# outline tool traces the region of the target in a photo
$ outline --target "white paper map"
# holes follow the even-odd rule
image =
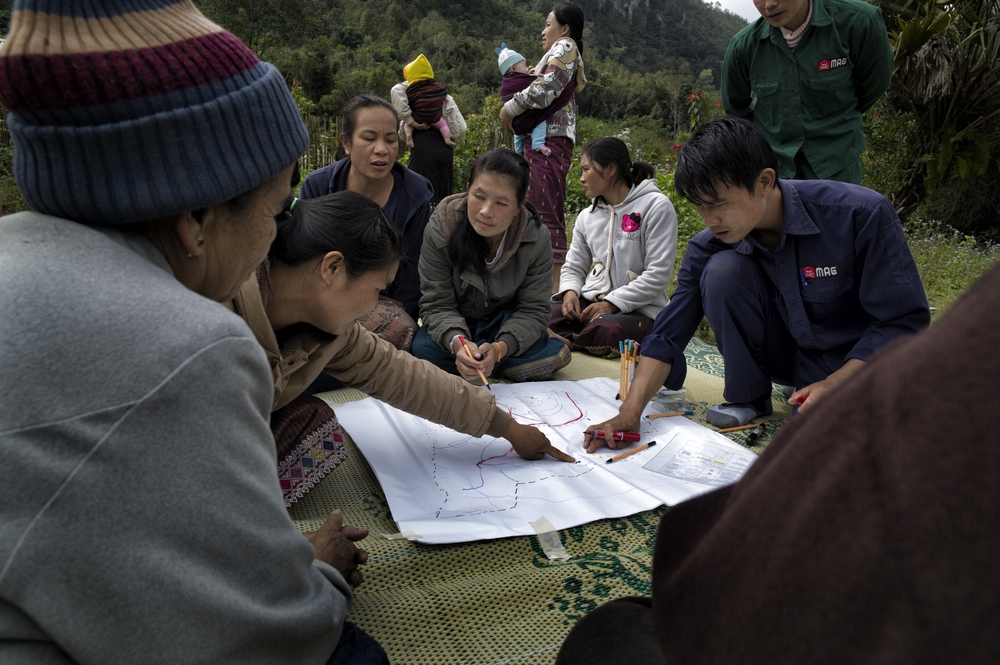
[[[574,464],[547,458],[535,462],[520,458],[505,439],[471,437],[405,413],[372,398],[334,406],[340,423],[351,436],[375,471],[400,530],[416,532],[425,543],[446,543],[535,534],[529,523],[544,516],[559,530],[600,519],[630,515],[664,504],[671,505],[737,479],[756,456],[732,441],[682,417],[643,420],[642,439],[634,448],[656,439],[658,445],[609,465],[606,459],[621,452],[602,447],[593,455],[582,449],[583,431],[617,414],[617,382],[602,378],[580,381],[491,384],[498,404],[519,422],[538,427],[555,446],[577,458]],[[712,457],[711,467],[696,467],[700,457]],[[674,451],[669,459],[659,454]]]

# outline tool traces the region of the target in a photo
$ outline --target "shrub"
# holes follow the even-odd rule
[[[4,114],[0,114],[0,204],[3,214],[9,214],[29,209],[15,181],[13,171],[13,161],[14,147],[10,136],[7,130]]]

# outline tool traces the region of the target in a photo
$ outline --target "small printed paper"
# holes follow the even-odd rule
[[[754,461],[756,455],[714,442],[707,442],[702,438],[697,438],[688,432],[680,431],[674,435],[666,446],[642,468],[649,471],[676,479],[718,487],[730,484],[738,480]]]

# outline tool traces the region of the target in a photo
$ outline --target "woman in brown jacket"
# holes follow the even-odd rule
[[[375,307],[379,292],[392,282],[404,252],[402,236],[373,201],[358,193],[343,191],[315,199],[295,201],[288,219],[279,221],[277,235],[265,264],[245,283],[233,303],[234,310],[246,320],[266,352],[272,368],[275,392],[271,424],[278,445],[279,471],[287,505],[295,502],[347,456],[333,410],[320,400],[301,393],[324,370],[348,385],[403,410],[470,435],[505,437],[522,457],[536,460],[547,454],[566,462],[573,459],[552,446],[543,433],[514,421],[498,407],[492,394],[393,347],[357,323]]]

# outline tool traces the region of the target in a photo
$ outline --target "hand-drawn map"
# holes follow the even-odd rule
[[[492,384],[498,405],[519,422],[539,428],[556,447],[577,458],[574,464],[548,458],[532,462],[519,457],[506,440],[489,437],[473,438],[398,410],[372,398],[335,406],[338,418],[376,472],[399,530],[416,532],[425,543],[450,543],[535,533],[529,523],[545,516],[558,530],[603,518],[619,517],[654,508],[663,503],[670,505],[713,488],[701,479],[692,480],[642,468],[659,452],[656,446],[609,465],[606,460],[619,452],[604,447],[589,455],[581,448],[584,430],[617,414],[616,382],[601,378],[574,382],[539,382],[509,385]],[[743,447],[685,418],[643,419],[641,446],[655,439],[663,447],[681,431],[687,444],[705,443],[734,455],[754,456]]]

